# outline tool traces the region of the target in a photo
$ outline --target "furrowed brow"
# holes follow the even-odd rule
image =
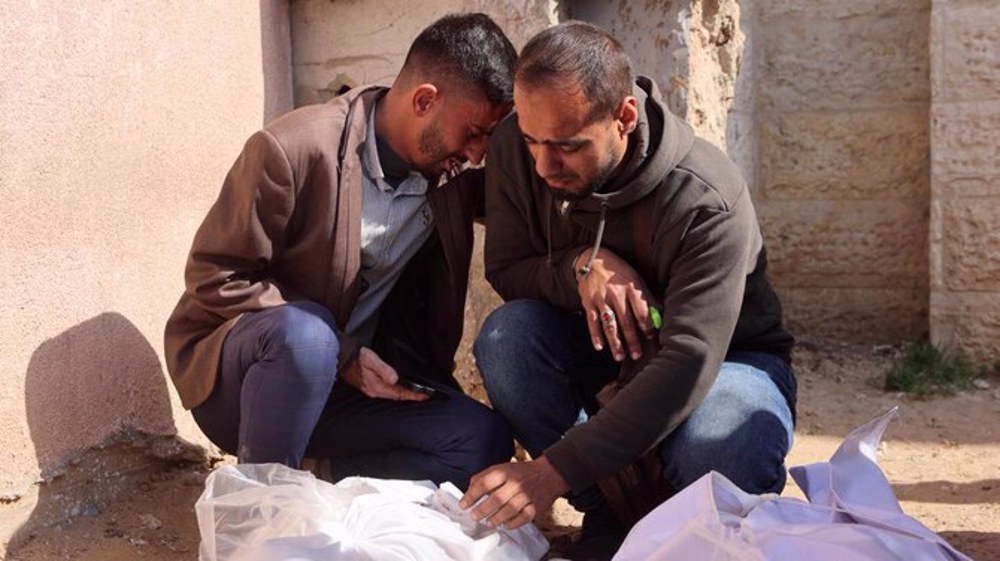
[[[561,147],[574,147],[581,146],[587,143],[589,140],[576,138],[545,140],[537,140],[529,135],[522,132],[522,135],[526,142],[530,144],[540,144]]]

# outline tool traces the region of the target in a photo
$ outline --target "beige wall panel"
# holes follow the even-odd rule
[[[920,289],[820,288],[789,288],[781,287],[778,291],[784,305],[786,324],[795,336],[831,338],[870,344],[883,343],[895,343],[925,336],[927,331],[927,305],[926,292]]]
[[[990,176],[1000,176],[1000,110],[1000,90],[997,99],[989,102],[935,103],[932,109],[932,133],[933,137],[932,164],[935,178]]]
[[[995,2],[981,2],[963,6],[951,5],[943,16],[941,35],[944,41],[943,60],[942,89],[935,101],[997,99],[1000,92],[1000,22],[997,13],[1000,6]]]
[[[870,0],[811,0],[807,2],[800,0],[754,0],[755,4],[759,5],[761,17],[768,19],[779,19],[791,16],[806,17],[820,21],[841,20],[862,16],[871,16],[888,17],[930,10],[931,0],[883,0],[878,2]]]
[[[981,364],[993,365],[1000,357],[1000,346],[997,341],[1000,330],[1000,297],[994,292],[961,292],[933,293],[931,301],[931,337],[936,343],[960,348]]]
[[[787,287],[872,288],[917,288],[926,286],[927,220],[925,210],[907,201],[841,201],[837,202],[794,202],[772,203],[760,210],[761,226],[767,241],[771,277],[778,286]]]
[[[766,113],[759,131],[760,138],[761,184],[768,199],[806,199],[927,198],[929,191],[929,165],[927,161],[929,147],[927,110],[894,111],[889,109],[864,112],[810,112]]]
[[[5,303],[0,318],[0,429],[4,443],[0,468],[0,494],[9,498],[27,494],[36,480],[56,474],[81,450],[100,444],[111,434],[127,429],[200,438],[187,413],[182,412],[163,369],[162,328],[183,288],[183,267],[191,238],[246,136],[261,125],[264,106],[260,5],[241,1],[147,4],[70,1],[0,2],[0,200],[0,258],[6,271],[0,278]]]
[[[928,24],[930,12],[920,12],[896,17],[869,17],[827,22],[792,18],[771,21],[763,25],[762,69],[758,91],[762,109],[855,109],[890,105],[924,103],[929,100]]]
[[[943,287],[947,290],[958,291],[992,291],[1000,294],[1000,196],[985,198],[957,198],[941,202],[941,223],[943,235],[941,254]]]

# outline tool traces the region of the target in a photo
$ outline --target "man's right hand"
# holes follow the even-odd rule
[[[369,397],[402,401],[424,401],[430,397],[426,394],[410,390],[397,384],[399,377],[395,370],[381,359],[375,352],[366,347],[362,347],[355,360],[344,369],[341,379]]]
[[[650,339],[656,336],[656,332],[649,314],[649,306],[655,302],[639,273],[626,261],[609,250],[601,248],[591,264],[589,273],[584,277],[578,279],[578,290],[594,348],[600,352],[606,339],[615,361],[624,361],[626,350],[634,360],[642,356],[643,338]],[[592,250],[586,249],[577,259],[576,266],[587,261]],[[619,333],[624,336],[627,349],[623,347]]]

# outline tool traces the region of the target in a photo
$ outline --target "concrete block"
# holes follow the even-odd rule
[[[786,324],[794,335],[831,338],[861,343],[893,343],[925,337],[927,331],[928,301],[926,292],[920,289],[890,288],[877,289],[867,288],[795,288],[778,286],[778,292],[783,304]]]
[[[946,289],[956,291],[991,291],[1000,296],[1000,196],[994,197],[953,199],[941,203],[941,227],[943,234],[941,251],[943,284]]]
[[[942,75],[940,98],[936,97],[936,101],[1000,99],[1000,13],[995,2],[946,6],[941,22],[942,28],[939,39],[944,43],[941,61],[944,68],[934,70]]]
[[[930,99],[929,74],[929,11],[892,17],[869,17],[830,21],[800,20],[776,20],[763,24],[762,53],[758,94],[763,108],[783,110],[796,109],[854,109],[924,103]]]
[[[1000,176],[990,176],[986,175],[975,177],[950,177],[933,175],[932,180],[932,188],[934,200],[946,200],[958,197],[1000,197]]]
[[[931,12],[930,21],[929,49],[931,70],[930,74],[932,99],[936,100],[941,99],[944,79],[944,48],[946,35],[944,22],[946,10],[945,4],[941,2],[935,2]]]
[[[1000,359],[1000,296],[997,292],[936,292],[932,293],[929,320],[931,331],[931,340],[938,344],[958,348],[968,353],[973,360],[982,364],[991,364]]]
[[[771,276],[780,285],[790,287],[835,288],[898,288],[927,290],[927,234],[928,222],[926,204],[915,200],[869,201],[793,201],[758,205],[761,227],[767,241]]]
[[[939,178],[1000,176],[1000,99],[993,101],[934,104],[932,108],[931,153],[933,175]]]
[[[867,0],[812,0],[805,2],[798,0],[758,0],[760,18],[767,20],[785,20],[789,18],[805,18],[822,21],[841,20],[866,16],[887,17],[925,12],[931,9],[931,0],[885,0],[878,2]]]
[[[929,166],[927,160],[929,137],[926,110],[877,110],[853,113],[799,112],[784,113],[768,112],[760,114],[760,182],[768,200],[781,199],[926,198],[929,187]]]

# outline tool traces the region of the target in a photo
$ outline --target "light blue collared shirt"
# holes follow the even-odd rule
[[[432,233],[434,228],[433,214],[426,197],[428,182],[420,172],[412,171],[395,189],[387,182],[379,159],[375,131],[375,106],[368,120],[366,137],[362,155],[363,175],[362,183],[361,272],[363,283],[362,291],[344,330],[349,335],[357,338],[365,346],[370,346],[376,329],[380,309],[411,258],[416,254]]]

